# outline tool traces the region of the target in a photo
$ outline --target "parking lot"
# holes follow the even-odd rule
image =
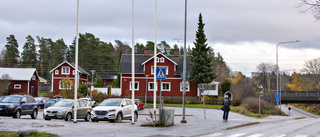
[[[210,109],[206,109],[206,120],[204,117],[203,109],[197,108],[186,108],[186,117],[187,123],[179,123],[182,119],[182,109],[179,107],[170,107],[166,109],[174,109],[174,126],[168,127],[143,127],[140,125],[150,122],[150,117],[148,114],[152,109],[145,108],[145,109],[139,111],[139,117],[137,121],[133,126],[129,120],[125,120],[121,123],[111,123],[107,121],[91,122],[87,122],[82,119],[78,119],[76,123],[68,121],[51,119],[51,121],[44,120],[42,114],[43,114],[42,109],[39,112],[37,119],[31,119],[29,115],[21,116],[21,119],[14,119],[11,117],[1,117],[0,124],[0,130],[5,131],[16,131],[30,129],[36,129],[41,132],[44,132],[56,134],[59,136],[117,136],[194,136],[206,134],[223,129],[230,126],[234,126],[252,121],[252,118],[249,118],[236,113],[230,113],[230,122],[223,122],[222,117],[222,111]]]
[[[41,132],[53,133],[63,137],[65,136],[68,137],[72,136],[76,137],[83,136],[119,136],[117,137],[126,136],[199,136],[208,134],[231,127],[237,126],[250,123],[277,120],[289,119],[293,119],[295,117],[284,117],[276,116],[259,119],[244,116],[240,114],[231,112],[227,123],[222,120],[222,111],[213,109],[206,109],[206,119],[204,119],[204,113],[203,109],[199,108],[186,108],[186,117],[187,123],[179,123],[182,119],[182,107],[169,107],[166,109],[174,109],[174,126],[168,127],[142,127],[141,125],[147,122],[150,117],[148,114],[153,109],[146,108],[139,111],[139,117],[137,121],[133,126],[129,120],[125,120],[121,123],[111,123],[107,121],[91,122],[92,121],[87,122],[81,119],[77,120],[77,123],[61,120],[55,120],[47,121],[43,119],[42,114],[42,110],[40,110],[37,119],[31,119],[29,115],[21,116],[21,119],[14,119],[11,117],[0,117],[0,131],[16,131],[30,129],[35,129]]]

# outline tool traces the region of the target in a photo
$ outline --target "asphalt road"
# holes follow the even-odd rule
[[[114,136],[118,137],[137,136],[146,136],[144,137],[153,136],[212,136],[221,133],[217,136],[232,135],[228,133],[239,133],[235,131],[242,128],[234,128],[254,123],[261,123],[255,125],[260,125],[267,124],[271,127],[278,125],[282,127],[290,125],[299,120],[293,120],[302,116],[292,109],[291,116],[276,116],[259,119],[244,116],[237,113],[230,113],[228,122],[224,122],[222,119],[222,110],[206,109],[206,119],[204,119],[204,113],[203,109],[197,108],[186,108],[186,119],[187,123],[181,123],[182,117],[181,115],[182,109],[177,107],[170,107],[166,109],[174,109],[174,126],[168,127],[142,127],[141,125],[145,124],[151,121],[148,113],[153,109],[146,109],[139,111],[139,119],[135,124],[131,124],[131,121],[123,121],[123,123],[111,123],[106,121],[92,122],[87,122],[79,119],[77,123],[70,122],[62,120],[55,120],[47,121],[42,118],[42,112],[40,111],[37,119],[31,119],[30,116],[22,116],[21,119],[14,119],[10,117],[0,117],[0,130],[5,131],[16,131],[30,129],[35,129],[41,132],[53,133],[63,137],[77,137],[81,136],[85,137],[98,136]],[[306,121],[312,121],[310,118],[300,119],[306,122],[306,125],[311,125]],[[257,132],[248,132],[248,134],[258,133],[259,130],[263,132],[263,129],[256,128]],[[238,132],[240,133],[244,133],[248,131],[242,130],[245,132]],[[270,135],[271,134],[261,133],[262,134]],[[225,130],[231,128],[233,130]],[[319,122],[313,122],[318,124]],[[315,126],[320,127],[317,124]],[[288,130],[289,128],[282,130]],[[282,134],[288,134],[286,132]]]

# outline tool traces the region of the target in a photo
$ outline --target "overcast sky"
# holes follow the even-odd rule
[[[205,25],[205,33],[207,37],[209,46],[213,47],[215,52],[220,52],[230,68],[234,71],[240,71],[249,76],[252,71],[256,71],[256,68],[260,63],[265,62],[276,64],[276,46],[279,42],[297,40],[302,42],[287,44],[283,44],[279,46],[279,66],[281,70],[295,70],[299,72],[302,68],[305,61],[319,57],[320,49],[320,22],[316,22],[311,13],[302,14],[300,11],[306,8],[297,8],[300,0],[215,0],[188,0],[187,35],[187,45],[193,46],[193,41],[195,41],[195,34],[197,27],[199,13],[202,14]],[[0,50],[4,49],[6,42],[6,37],[12,34],[15,35],[19,45],[20,53],[26,40],[27,35],[31,35],[34,39],[37,36],[55,39],[63,38],[66,44],[70,45],[75,36],[76,30],[76,0],[0,0]],[[114,42],[114,40],[120,40],[131,45],[132,0],[80,0],[79,33],[91,33],[105,42]],[[179,43],[173,38],[183,39],[184,33],[184,4],[185,0],[158,0],[157,5],[158,10],[157,27],[157,41],[165,40],[171,45]],[[154,16],[155,0],[135,0],[135,42],[144,43],[147,41],[154,41]],[[181,40],[180,45],[184,44]]]

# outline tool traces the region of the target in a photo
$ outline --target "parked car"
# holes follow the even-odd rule
[[[45,120],[58,119],[63,119],[66,121],[70,121],[73,119],[74,109],[74,100],[68,99],[64,99],[59,101],[50,107],[46,109],[45,110],[43,113],[43,117]],[[81,100],[78,100],[77,103],[77,118],[80,119],[84,119],[85,121],[89,121],[90,119],[90,115],[91,107],[86,105],[85,106],[85,101]]]
[[[5,96],[1,96],[0,98],[0,102],[2,102],[3,99],[7,97]]]
[[[132,118],[132,105],[133,105],[130,99],[122,98],[110,98],[105,100],[97,106],[91,110],[91,119],[94,123],[95,120],[96,122],[101,121],[107,121],[116,122],[114,121],[122,122],[122,120],[131,120]],[[137,121],[138,117],[138,112],[137,107],[138,106],[134,105],[134,121]]]
[[[92,98],[80,98],[80,100],[84,100],[88,103],[86,104],[92,107],[95,107],[96,106],[96,102],[93,100],[90,99]]]
[[[144,104],[141,99],[134,99],[134,102],[137,106],[138,110],[140,110],[144,108]]]
[[[59,101],[60,100],[62,99],[57,98],[55,99],[48,99],[45,104],[44,106],[44,110],[45,109],[53,105]]]
[[[28,95],[9,95],[11,96],[7,96],[5,99],[4,98],[0,104],[0,116],[11,116],[14,118],[20,118],[22,114],[23,115],[30,115],[32,119],[36,119],[38,114],[38,108],[37,103],[33,97]]]
[[[36,102],[38,103],[38,107],[39,109],[43,109],[46,102],[49,98],[45,97],[35,97]]]

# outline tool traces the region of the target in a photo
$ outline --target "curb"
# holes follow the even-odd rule
[[[260,122],[249,122],[251,123],[247,123],[243,124],[230,127],[228,127],[224,130],[229,130],[242,127],[253,125],[258,124],[260,124]]]

